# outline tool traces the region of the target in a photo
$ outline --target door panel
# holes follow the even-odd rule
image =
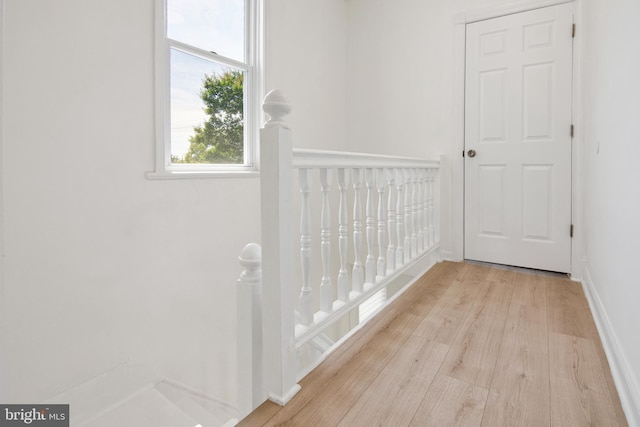
[[[483,261],[563,272],[570,272],[571,256],[571,139],[572,31],[573,11],[570,3],[473,23],[467,26],[465,105],[465,151],[475,150],[475,157],[465,156],[465,258]]]
[[[551,233],[552,215],[551,206],[553,167],[552,165],[523,165],[522,172],[522,197],[523,201],[522,218],[522,233],[523,239],[529,239],[547,241],[551,241]]]
[[[505,221],[506,215],[505,206],[505,169],[506,165],[482,165],[478,168],[479,200],[483,201],[479,206],[479,218],[478,228],[481,235],[488,236],[506,237]]]
[[[479,142],[506,142],[506,125],[505,107],[507,99],[506,76],[506,69],[484,71],[480,75],[480,119]]]
[[[528,65],[523,68],[523,141],[530,141],[540,140],[549,141],[553,139],[552,132],[552,122],[553,110],[551,101],[553,97],[552,91],[553,63]]]

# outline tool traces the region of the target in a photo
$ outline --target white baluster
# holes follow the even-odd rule
[[[375,224],[373,204],[373,191],[374,183],[373,170],[370,168],[365,168],[365,179],[367,190],[366,201],[365,220],[366,230],[367,248],[368,250],[365,265],[365,283],[375,283],[375,269],[374,246]]]
[[[404,172],[405,187],[404,204],[404,214],[405,230],[404,249],[405,263],[412,259],[416,253],[411,250],[412,225],[413,226],[411,205],[412,193],[410,170],[406,169]]]
[[[310,169],[302,168],[299,171],[299,183],[302,199],[300,225],[300,248],[302,279],[302,286],[300,294],[299,303],[300,323],[307,326],[313,324],[313,298],[309,278],[310,273],[311,243],[310,207],[309,196],[311,192],[311,182]]]
[[[423,230],[424,248],[426,250],[430,248],[431,244],[429,236],[429,218],[430,208],[429,187],[429,183],[428,179],[429,175],[429,169],[422,169],[421,174],[423,181],[423,215],[422,222],[421,226]]]
[[[427,169],[427,184],[428,212],[427,225],[427,231],[429,246],[431,247],[434,243],[433,223],[434,201],[433,173],[433,169]]]
[[[384,196],[386,183],[385,176],[384,177],[385,171],[383,168],[376,169],[376,182],[378,193],[377,225],[378,243],[377,277],[380,280],[386,275],[385,264],[385,240],[386,234],[385,225],[385,214],[384,210],[385,200]]]
[[[417,216],[416,223],[418,248],[418,253],[422,253],[425,249],[424,228],[423,226],[424,222],[425,213],[424,184],[422,169],[416,169],[415,171],[417,179],[416,196],[417,194]]]
[[[337,281],[338,298],[340,301],[347,302],[349,297],[349,281],[347,269],[347,256],[348,234],[348,219],[347,196],[347,190],[348,180],[345,168],[338,168],[338,186],[340,194],[339,205],[339,226],[338,230],[339,240],[340,268]]]
[[[412,257],[416,257],[418,253],[418,233],[417,235],[418,222],[417,218],[418,214],[417,207],[417,180],[416,173],[415,169],[408,169],[411,185],[411,201],[410,199],[411,207],[411,245]]]
[[[396,266],[400,266],[405,263],[404,246],[404,205],[403,196],[404,184],[403,169],[395,169],[397,193],[397,210],[396,214],[397,222],[396,224],[397,232],[396,261]]]
[[[395,245],[396,239],[396,218],[394,194],[394,186],[395,182],[394,175],[394,169],[386,169],[387,174],[388,194],[387,216],[388,220],[388,236],[387,259],[387,274],[389,274],[396,269],[396,249]]]
[[[440,170],[434,167],[433,172],[433,180],[432,184],[433,188],[432,207],[432,215],[433,219],[432,223],[433,227],[433,238],[434,244],[440,243],[440,200],[441,196],[440,191]]]
[[[362,257],[361,253],[362,245],[362,213],[361,190],[361,173],[360,169],[353,169],[352,173],[354,193],[353,224],[354,250],[354,264],[352,272],[352,291],[360,293],[363,291],[364,275],[364,269],[361,261]]]
[[[330,275],[330,234],[330,217],[329,194],[331,178],[330,170],[326,168],[320,168],[320,182],[322,194],[321,225],[321,254],[323,274],[321,279],[320,290],[320,310],[327,312],[331,312],[333,307],[334,293],[333,287]]]
[[[431,173],[431,169],[427,169],[425,174],[426,184],[426,197],[427,203],[426,208],[426,212],[425,231],[427,239],[428,247],[431,247],[433,243],[433,237],[431,233],[432,217],[432,196]]]
[[[429,239],[431,244],[435,244],[436,240],[435,219],[435,213],[436,193],[435,182],[437,178],[437,169],[430,169],[429,180],[430,192],[429,199],[430,197],[429,212],[430,219],[429,224]]]

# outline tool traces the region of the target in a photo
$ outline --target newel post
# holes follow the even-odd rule
[[[285,96],[280,90],[273,90],[265,96],[263,109],[270,118],[260,132],[261,208],[261,218],[263,261],[263,298],[264,380],[268,398],[274,402],[283,405],[291,399],[301,387],[296,383],[297,365],[295,346],[295,323],[294,313],[295,307],[293,285],[293,214],[293,168],[292,133],[283,119],[292,110]]]
[[[237,283],[237,326],[238,330],[237,347],[238,373],[238,416],[242,419],[261,404],[266,399],[263,384],[263,357],[262,324],[261,247],[255,243],[250,243],[244,247],[239,258],[240,263],[244,269]]]

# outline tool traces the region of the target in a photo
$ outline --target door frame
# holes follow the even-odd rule
[[[4,287],[5,289],[4,241],[5,243],[4,224],[4,189],[3,146],[3,137],[4,119],[3,102],[0,102],[0,401],[6,402],[8,398],[6,375],[8,371],[6,364],[6,330],[5,321],[6,305]],[[4,0],[0,0],[0,100],[4,100],[3,87],[4,77],[3,73],[4,51]]]
[[[466,44],[466,24],[536,9],[568,3],[574,3],[574,21],[577,26],[573,49],[572,120],[574,127],[574,135],[572,141],[572,168],[571,172],[572,190],[572,223],[574,227],[574,234],[571,245],[571,278],[579,281],[582,277],[584,261],[584,251],[582,250],[581,215],[583,203],[581,185],[582,167],[581,142],[583,138],[583,122],[581,78],[581,5],[583,0],[525,0],[512,3],[469,10],[455,15],[453,27],[454,60],[453,89],[453,142],[450,154],[451,162],[451,258],[456,261],[464,260],[464,160],[462,156],[465,146],[465,66]]]

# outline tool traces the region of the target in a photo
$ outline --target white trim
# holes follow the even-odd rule
[[[574,0],[523,0],[511,3],[485,7],[478,9],[473,9],[469,11],[457,14],[454,18],[454,24],[467,24],[484,20],[491,19],[498,17],[537,9],[571,2]]]
[[[148,179],[184,179],[207,178],[250,177],[257,177],[259,148],[260,108],[263,94],[264,80],[264,0],[245,0],[245,23],[247,30],[245,34],[246,50],[246,63],[209,52],[167,37],[167,25],[166,0],[155,0],[155,94],[156,98],[155,107],[155,170],[145,174]],[[170,49],[175,49],[211,61],[236,68],[245,73],[244,92],[244,164],[230,165],[219,164],[209,165],[181,165],[171,164],[170,79]]]
[[[465,122],[464,111],[465,99],[464,95],[465,75],[466,24],[479,21],[531,10],[568,3],[574,3],[574,17],[580,17],[580,0],[524,0],[518,2],[471,10],[456,15],[453,22],[454,32],[454,66],[453,117],[454,137],[451,154],[452,164],[451,212],[452,232],[451,236],[452,260],[464,260],[464,160],[462,156],[464,149],[464,134]],[[581,100],[579,48],[580,31],[578,31],[574,43],[574,50],[573,61],[574,66],[573,79],[573,88],[574,124],[578,131],[572,142],[572,159],[573,163],[572,172],[572,204],[573,208],[572,217],[573,224],[577,227],[572,242],[572,263],[571,272],[577,278],[581,275],[580,262],[580,252],[581,244],[578,209],[582,208],[582,198],[579,193],[581,178],[578,172],[581,170],[581,159],[577,141],[581,138],[582,116],[582,108],[577,102]]]
[[[280,406],[284,406],[301,390],[301,386],[299,384],[295,384],[284,396],[279,396],[273,393],[269,393],[268,398],[271,401],[279,405]]]
[[[260,130],[263,123],[262,104],[265,93],[265,54],[266,44],[265,39],[266,35],[265,12],[266,14],[265,0],[254,0],[249,2],[251,9],[250,17],[255,21],[249,23],[249,37],[253,42],[253,49],[248,52],[249,60],[253,67],[252,80],[252,89],[250,103],[255,107],[247,111],[248,122],[251,126],[250,131],[250,137],[254,143],[245,145],[245,163],[251,165],[253,171],[259,171],[260,153]]]
[[[442,250],[441,253],[441,259],[444,261],[454,261],[453,254],[453,252],[451,251],[446,251]]]
[[[623,351],[619,344],[617,336],[592,280],[585,262],[582,284],[593,317],[610,367],[612,376],[629,426],[640,426],[640,385],[637,379],[633,375]]]
[[[258,171],[252,170],[244,170],[234,171],[230,170],[212,171],[177,171],[154,172],[146,172],[145,177],[150,180],[162,180],[185,179],[206,179],[229,178],[259,178],[260,174]]]
[[[450,191],[451,215],[450,233],[451,237],[451,260],[460,261],[464,259],[464,159],[462,155],[464,149],[465,127],[465,67],[466,45],[466,22],[461,22],[454,25],[454,46],[453,53],[454,66],[453,75],[454,81],[453,88],[453,124],[454,140],[449,158],[451,173],[451,187]]]
[[[166,135],[170,135],[170,104],[169,72],[170,66],[168,41],[166,37],[166,0],[155,0],[154,4],[155,24],[154,28],[155,74],[155,152],[155,169],[156,173],[165,173],[165,159],[170,159],[170,142]]]
[[[5,343],[6,337],[4,312],[5,314],[4,274],[5,269],[4,262],[4,243],[5,239],[4,230],[4,180],[3,151],[4,117],[3,113],[4,101],[3,91],[4,83],[3,65],[4,59],[4,0],[0,0],[0,314],[0,402],[6,401],[7,397],[6,393],[7,388],[5,372],[6,368],[6,360]]]
[[[208,61],[215,62],[221,65],[228,65],[243,71],[248,71],[250,67],[246,63],[211,52],[205,50],[170,38],[167,38],[170,48],[172,48],[179,51]]]
[[[583,225],[581,212],[583,211],[582,171],[583,165],[582,159],[584,127],[582,89],[583,74],[581,65],[582,61],[582,43],[583,37],[582,24],[582,0],[574,0],[574,22],[578,28],[574,37],[573,50],[573,61],[572,122],[574,126],[574,135],[572,139],[572,223],[574,227],[574,234],[572,242],[571,267],[571,278],[580,281],[586,265],[586,261],[584,257],[583,242],[584,233],[582,233]]]

